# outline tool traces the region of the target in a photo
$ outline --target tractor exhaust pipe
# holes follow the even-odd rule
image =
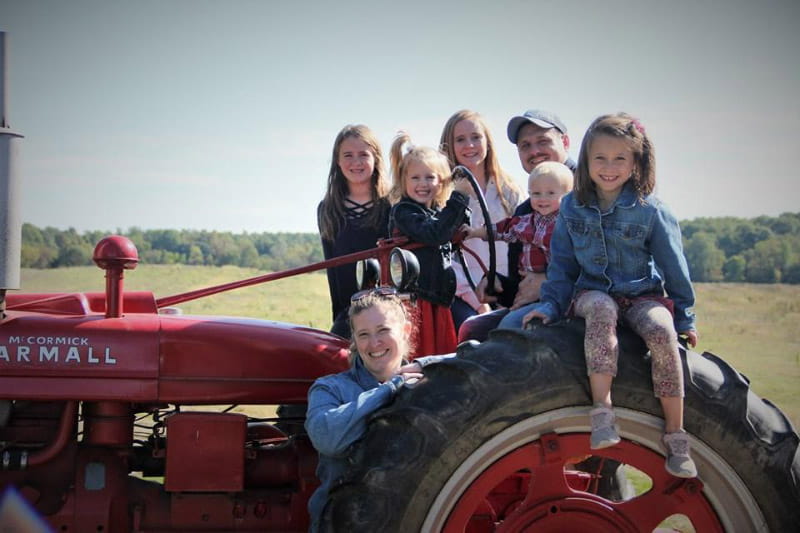
[[[8,94],[6,33],[0,30],[0,319],[5,316],[5,297],[7,289],[20,289],[21,239],[21,222],[19,210],[19,191],[20,181],[17,164],[19,143],[23,136],[10,130],[7,111]]]

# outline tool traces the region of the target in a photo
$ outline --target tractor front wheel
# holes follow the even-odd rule
[[[744,377],[713,354],[682,353],[686,385],[685,423],[700,476],[687,480],[672,477],[664,471],[663,422],[659,401],[654,397],[646,348],[632,332],[620,331],[620,370],[612,389],[622,443],[604,450],[590,451],[588,439],[590,398],[582,347],[583,323],[578,320],[529,332],[496,330],[485,343],[461,345],[458,357],[426,368],[426,378],[413,388],[403,391],[392,405],[375,414],[364,439],[354,446],[348,471],[331,493],[323,519],[331,531],[534,532],[585,530],[615,532],[649,532],[660,527],[700,531],[790,531],[800,522],[798,435],[778,408],[754,395]],[[601,466],[616,465],[624,490],[607,492],[598,478],[609,471]],[[600,464],[597,470],[584,466]]]

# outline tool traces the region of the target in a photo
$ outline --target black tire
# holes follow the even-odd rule
[[[472,469],[484,467],[486,442],[506,439],[505,446],[517,446],[549,432],[588,432],[588,409],[591,402],[583,355],[583,321],[574,320],[528,332],[495,330],[484,344],[462,344],[458,357],[426,368],[426,378],[415,387],[401,392],[393,404],[375,414],[364,439],[354,446],[348,470],[332,493],[322,521],[328,530],[354,532],[367,531],[437,531],[448,513],[447,502],[458,498],[458,480],[468,463]],[[797,434],[781,411],[750,391],[748,380],[715,355],[681,350],[686,384],[685,427],[691,436],[692,454],[697,464],[704,495],[725,531],[796,531],[800,520],[800,458]],[[646,348],[638,337],[626,330],[620,332],[620,372],[613,385],[613,396],[622,438],[662,453],[659,441],[663,427],[661,408],[653,394]]]

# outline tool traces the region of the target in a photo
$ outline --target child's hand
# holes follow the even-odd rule
[[[479,283],[475,291],[479,301],[485,303],[492,303],[497,301],[497,297],[486,294],[488,283],[486,276],[484,276]],[[498,294],[504,291],[503,290],[502,285],[499,279],[495,276],[494,282],[495,290],[495,294]]]
[[[456,229],[451,239],[451,242],[456,245],[460,245],[463,241],[469,238],[468,232],[470,228],[467,224],[463,224],[458,228]]]
[[[464,224],[460,227],[459,231],[463,233],[464,237],[463,236],[464,240],[472,238],[476,237],[475,232],[476,228],[472,228],[472,227],[466,224]]]
[[[464,239],[478,238],[483,240],[487,240],[486,230],[483,226],[477,227],[472,227],[465,225],[461,227],[466,229],[466,231]]]
[[[547,324],[549,322],[549,318],[543,313],[537,310],[532,310],[523,317],[522,323],[524,328],[529,322],[535,318],[540,318],[543,324]]]
[[[470,195],[473,189],[471,184],[469,180],[465,178],[454,179],[454,190],[468,196]]]
[[[546,277],[545,273],[528,272],[521,280],[518,286],[518,289],[511,308],[513,310],[517,309],[527,304],[539,300],[540,296],[541,285],[545,281]]]
[[[696,330],[689,330],[678,333],[681,336],[686,337],[687,342],[693,349],[696,345],[698,340],[698,335]]]

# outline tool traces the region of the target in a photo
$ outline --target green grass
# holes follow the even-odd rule
[[[800,330],[800,285],[696,284],[698,325],[700,340],[696,350],[711,352],[722,358],[750,379],[752,388],[756,393],[778,405],[790,419],[796,428],[800,428]],[[330,325],[330,306],[326,279],[323,273],[311,273],[251,287],[243,288],[179,305],[186,314],[211,314],[263,318],[327,329]],[[195,289],[262,275],[260,271],[235,267],[212,267],[177,265],[140,265],[137,269],[125,272],[125,290],[151,290],[157,298]],[[104,291],[104,272],[94,267],[77,267],[51,270],[22,269],[22,288],[29,292],[70,291]]]
[[[698,329],[700,336],[697,350],[711,352],[725,360],[750,380],[753,391],[776,404],[790,418],[796,429],[800,428],[800,342],[800,286],[793,285],[727,284],[696,284],[697,300]]]

